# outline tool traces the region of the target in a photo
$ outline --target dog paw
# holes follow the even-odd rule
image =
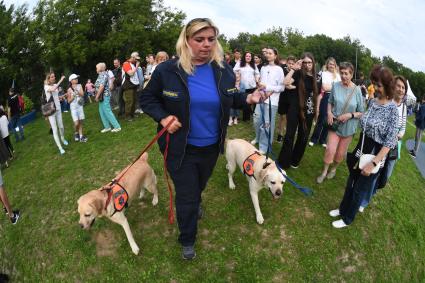
[[[152,205],[155,206],[158,204],[158,196],[154,196],[154,197],[152,201]]]
[[[137,247],[133,247],[132,250],[132,252],[136,255],[138,255],[140,250],[139,247],[135,246]]]
[[[260,215],[256,217],[257,223],[261,225],[262,224],[264,223],[264,219],[262,215]]]
[[[233,184],[230,184],[229,187],[232,191],[233,190],[237,187]]]

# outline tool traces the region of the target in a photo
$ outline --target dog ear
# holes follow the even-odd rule
[[[103,207],[104,205],[103,200],[100,198],[96,198],[89,204],[93,207],[94,207],[98,214],[98,215],[102,214],[102,211],[104,207]]]
[[[146,152],[142,154],[141,159],[141,160],[146,161],[148,160],[148,153]]]
[[[258,177],[260,182],[264,182],[264,180],[267,176],[267,170],[265,169],[261,169],[258,175]]]

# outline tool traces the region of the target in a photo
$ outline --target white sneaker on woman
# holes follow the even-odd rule
[[[341,219],[333,222],[332,221],[332,226],[335,228],[340,229],[338,228],[343,228],[347,226],[349,226]]]
[[[121,128],[115,128],[110,131],[112,132],[117,132],[121,131]]]
[[[105,128],[100,131],[101,133],[105,133],[111,131],[111,128]]]
[[[331,217],[335,217],[340,216],[340,213],[339,209],[334,209],[335,210],[331,210],[329,213],[329,214]]]
[[[254,139],[250,142],[252,145],[256,145],[257,144],[257,140],[255,139]]]

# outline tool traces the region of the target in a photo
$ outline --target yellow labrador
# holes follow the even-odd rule
[[[266,162],[266,157],[258,152],[256,148],[247,141],[240,139],[233,140],[228,140],[226,146],[226,155],[229,184],[229,189],[235,189],[235,184],[233,180],[233,174],[237,165],[247,177],[249,185],[249,189],[256,215],[256,219],[259,224],[263,224],[264,220],[259,205],[258,193],[263,187],[267,187],[271,193],[274,199],[278,199],[282,195],[283,189],[283,185],[286,180],[282,174],[280,173],[273,160],[269,159],[267,161],[268,166],[263,167]],[[281,171],[286,175],[285,171]]]
[[[120,211],[116,211],[113,198],[108,201],[108,191],[102,188],[88,192],[79,198],[78,203],[78,211],[80,215],[79,225],[84,229],[89,229],[92,225],[97,217],[105,216],[114,222],[122,226],[124,230],[133,253],[137,255],[139,252],[139,247],[135,242],[126,217],[124,213],[124,209]],[[119,184],[124,187],[128,194],[128,199],[129,203],[133,199],[135,195],[139,193],[139,198],[142,198],[146,189],[154,195],[151,203],[155,206],[158,202],[157,180],[154,172],[147,162],[148,154],[144,153],[130,168],[120,180]]]

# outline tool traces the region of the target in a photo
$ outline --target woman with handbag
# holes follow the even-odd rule
[[[117,132],[121,131],[121,127],[114,115],[111,108],[110,104],[110,100],[111,94],[109,87],[109,78],[108,73],[106,70],[106,64],[102,62],[96,65],[96,72],[98,73],[98,77],[95,83],[95,99],[99,104],[99,111],[102,122],[104,128],[101,131],[101,133],[105,133],[110,131],[113,132]]]
[[[342,228],[352,223],[360,207],[361,203],[365,196],[373,190],[377,179],[390,149],[396,147],[398,129],[397,125],[398,117],[397,105],[392,101],[394,94],[394,79],[392,73],[388,68],[377,65],[372,69],[370,78],[374,85],[377,99],[373,100],[368,110],[362,117],[360,121],[362,132],[361,136],[357,145],[353,152],[347,156],[347,164],[350,173],[346,185],[344,196],[340,204],[339,209],[332,210],[329,214],[333,217],[341,216],[341,219],[333,222],[332,225],[336,228]]]
[[[61,112],[60,103],[58,95],[58,88],[59,86],[65,78],[65,76],[62,76],[58,83],[55,83],[56,78],[54,72],[49,72],[46,76],[45,80],[44,85],[45,98],[48,103],[52,97],[54,103],[53,103],[55,110],[52,114],[48,116],[49,123],[50,123],[53,134],[54,139],[57,146],[61,155],[62,155],[66,152],[62,147],[61,140],[64,146],[68,145],[68,143],[64,137],[64,129]]]
[[[321,75],[321,93],[318,97],[316,113],[318,117],[316,125],[309,143],[309,146],[312,146],[317,143],[322,144],[323,147],[326,147],[328,134],[327,120],[328,116],[328,103],[330,94],[334,83],[341,81],[341,77],[337,69],[336,61],[333,57],[329,57],[326,61],[325,68]],[[351,69],[351,76],[350,81],[352,77],[353,70]]]
[[[84,94],[82,85],[78,83],[78,75],[72,74],[69,78],[70,85],[67,92],[67,100],[70,105],[71,114],[74,124],[75,128],[74,139],[77,143],[78,141],[82,142],[87,142],[88,139],[83,135],[83,121],[85,118],[83,106],[84,104]]]
[[[354,68],[352,64],[347,62],[340,63],[341,82],[334,83],[329,96],[329,101],[327,107],[328,138],[324,158],[324,166],[321,174],[316,180],[319,184],[323,182],[325,178],[331,179],[335,176],[338,165],[343,161],[346,155],[349,144],[350,144],[358,126],[358,120],[364,111],[364,100],[361,91],[351,80],[353,76]],[[327,171],[332,163],[333,165],[330,171]]]

